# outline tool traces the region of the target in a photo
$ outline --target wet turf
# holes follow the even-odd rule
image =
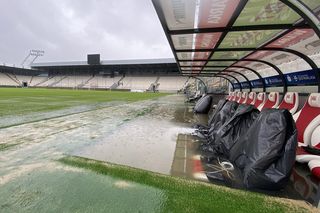
[[[302,212],[306,209],[297,206],[295,201],[290,206],[288,200],[280,199],[253,193],[171,177],[136,169],[79,158],[67,157],[62,156],[78,155],[84,150],[94,150],[88,157],[103,160],[99,155],[106,156],[109,162],[113,150],[121,150],[112,154],[121,157],[133,164],[125,164],[158,172],[162,170],[167,174],[171,167],[177,134],[185,129],[193,123],[199,122],[200,117],[193,115],[191,107],[185,106],[182,96],[173,95],[157,99],[131,103],[124,101],[116,102],[110,101],[107,106],[97,109],[80,109],[81,113],[74,113],[75,107],[70,108],[62,113],[53,114],[57,111],[50,111],[50,119],[34,121],[35,112],[31,113],[32,121],[24,124],[0,129],[1,140],[0,153],[0,212],[281,212],[290,211]],[[45,96],[53,91],[54,95],[49,96],[48,102],[52,98],[64,100],[69,104],[65,94],[69,92],[91,94],[91,91],[68,91],[61,93],[61,97],[56,93],[61,90],[37,90],[9,89],[13,91],[25,91],[43,94],[42,101],[33,102],[32,109],[37,109],[37,104],[45,104]],[[156,97],[158,94],[133,94],[121,93],[124,100],[127,95],[134,95],[127,101]],[[1,98],[1,102],[7,104],[24,100],[25,95],[17,94],[13,97]],[[114,92],[99,91],[104,96]],[[95,101],[91,100],[83,104],[87,105]],[[29,114],[21,108],[21,113]]]
[[[66,165],[87,169],[95,172],[116,178],[120,178],[124,180],[137,183],[142,184],[159,189],[164,193],[167,198],[161,209],[162,212],[269,212],[308,212],[310,209],[305,208],[300,205],[296,205],[291,202],[284,199],[274,198],[251,192],[236,190],[210,184],[202,183],[159,174],[133,168],[111,164],[79,157],[66,156],[58,161]]]
[[[100,175],[90,171],[71,169],[64,167],[58,168],[54,165],[53,168],[38,169],[26,176],[22,176],[2,186],[0,200],[0,212],[15,212],[13,213],[27,212],[99,212],[160,212],[166,198],[161,190],[152,187],[107,176]]]
[[[72,90],[54,89],[45,89],[23,88],[0,88],[0,116],[19,115],[27,114],[33,112],[45,112],[64,109],[65,108],[82,105],[103,103],[111,101],[123,101],[128,102],[146,100],[152,98],[160,97],[167,94],[161,93],[137,93],[117,91]]]

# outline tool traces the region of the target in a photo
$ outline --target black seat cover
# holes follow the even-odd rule
[[[193,111],[195,112],[193,113],[197,113],[206,114],[210,111],[212,103],[212,96],[208,95],[207,95],[203,97],[198,100],[195,106]]]
[[[242,104],[240,105],[239,105],[234,115],[217,131],[214,144],[215,148],[217,152],[224,155],[224,157],[228,158],[230,150],[240,137],[246,133],[249,129],[252,124],[258,116],[260,112],[259,110],[254,107],[255,106]]]
[[[238,142],[234,145],[230,151],[230,159],[242,172],[244,185],[249,188],[259,188],[273,190],[283,188],[288,181],[291,173],[292,168],[295,162],[296,149],[297,145],[297,132],[295,123],[290,112],[284,109],[264,109],[259,115],[246,134],[240,137]]]
[[[210,136],[210,140],[213,141],[214,141],[214,137],[216,133],[222,125],[228,121],[234,114],[239,104],[236,102],[227,101],[222,108],[214,118],[212,119],[210,129],[209,127],[208,135]]]

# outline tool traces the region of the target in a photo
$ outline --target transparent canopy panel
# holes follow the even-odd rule
[[[211,49],[215,47],[218,41],[219,40],[222,33],[200,33],[196,35],[195,40],[195,49]]]
[[[208,59],[208,58],[210,54],[210,52],[178,52],[177,55],[178,59],[181,60],[189,60],[204,59]]]
[[[248,61],[239,61],[234,65],[241,66],[246,66],[252,62]]]
[[[292,24],[296,22],[301,17],[296,12],[286,5],[279,0],[250,0],[240,14],[235,23],[234,26],[246,26],[255,25],[276,24]]]
[[[192,49],[193,43],[193,34],[185,34],[183,35],[173,35],[171,36],[175,49],[179,50],[184,49]]]
[[[255,80],[260,78],[253,72],[246,69],[241,68],[237,68],[231,67],[227,69],[230,70],[231,70],[239,72],[243,74],[250,80]]]
[[[169,29],[170,30],[189,29],[193,29],[194,27],[194,20],[196,9],[196,1],[192,0],[162,0],[164,1],[160,1],[161,6],[164,14],[166,23]]]
[[[209,62],[205,65],[210,66],[228,66],[234,63],[236,61],[207,61]]]
[[[235,10],[239,3],[239,0],[201,0],[200,3],[199,7],[198,20],[197,28],[211,28],[226,27]]]
[[[204,67],[203,70],[206,71],[220,71],[224,69],[225,68],[216,68],[208,67]]]
[[[173,43],[174,46],[176,50],[189,49],[210,49],[214,48],[219,39],[221,35],[221,33],[200,33],[198,34],[183,34],[173,35],[171,36]]]
[[[252,73],[251,71],[241,68],[240,68],[231,67],[227,68],[227,70],[236,71],[245,75]]]
[[[250,31],[232,32],[228,32],[228,33],[220,45],[219,48],[253,48],[258,47],[282,31],[280,30],[253,30],[255,31]]]
[[[311,66],[304,60],[296,55],[295,55],[291,53],[280,51],[257,51],[257,52],[249,56],[248,58],[257,59],[261,59],[277,66],[282,65],[282,67],[281,71],[285,73],[290,72],[292,72],[292,70],[298,71],[302,70],[295,67],[289,65],[289,63],[294,61],[299,60],[299,65],[300,67],[304,67],[305,71],[307,69],[311,69]]]
[[[310,8],[308,9],[314,10],[320,7],[320,1],[316,0],[303,0],[303,3],[308,7]]]
[[[212,59],[239,59],[250,53],[250,51],[228,51],[224,52],[214,52],[214,53],[211,58]]]
[[[245,81],[246,83],[246,79],[240,75],[237,74],[232,72],[227,71],[223,71],[223,72],[220,73],[222,74],[226,74],[230,75],[234,77],[241,82],[241,81]]]
[[[234,73],[229,73],[236,78],[241,82],[247,82],[247,80],[242,76],[238,74]],[[223,73],[228,73],[226,72],[225,72]]]
[[[264,59],[262,58],[269,56],[267,55],[271,55],[274,51],[268,51],[262,50],[264,51],[257,51],[245,58],[250,59]]]
[[[201,70],[201,67],[181,67],[181,71],[185,71],[196,70]]]
[[[247,67],[254,70],[259,70],[271,67],[267,65],[267,64],[259,62],[253,62],[249,63],[246,67]]]
[[[320,41],[319,38],[312,29],[297,29],[287,33],[287,34],[268,45],[267,47],[280,48],[286,48],[295,50],[302,53],[306,55],[311,55],[319,52],[320,45]]]
[[[202,66],[206,63],[203,61],[186,61],[188,62],[181,61],[183,62],[179,62],[180,66]]]
[[[271,69],[271,73],[274,75],[278,75],[277,71],[273,68],[262,63],[258,62],[249,62],[244,66],[246,67],[247,67],[254,70],[259,73],[262,77],[266,77],[270,76],[265,74],[260,71],[266,69],[270,68]],[[234,65],[236,66],[243,66],[241,63],[242,62],[239,62]],[[247,69],[246,69],[246,70],[250,71]],[[256,76],[255,73],[254,75]]]

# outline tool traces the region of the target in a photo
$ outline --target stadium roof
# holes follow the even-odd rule
[[[241,75],[250,85],[247,75],[252,72],[262,82],[265,91],[265,84],[262,76],[259,72],[263,67],[270,68],[281,78],[283,88],[286,93],[287,85],[283,68],[278,68],[281,64],[298,59],[312,69],[316,69],[316,78],[320,92],[320,81],[318,65],[308,56],[320,52],[320,0],[314,0],[190,0],[152,0],[182,75],[195,76],[217,76],[229,79],[234,79],[239,82],[237,78]]]
[[[173,58],[162,58],[158,59],[139,59],[119,60],[102,60],[100,63],[100,65],[123,65],[150,64],[163,64],[176,63],[175,59]],[[87,62],[88,61],[71,61],[69,62],[53,62],[35,63],[31,64],[31,67],[35,68],[40,67],[61,66],[89,66]]]

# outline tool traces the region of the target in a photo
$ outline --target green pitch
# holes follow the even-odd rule
[[[97,104],[112,101],[123,101],[128,102],[144,100],[164,96],[164,93],[138,93],[118,91],[105,91],[83,90],[74,90],[52,89],[44,89],[22,88],[0,88],[0,116],[11,115],[23,115],[32,112],[44,112],[62,109],[75,106],[93,104]]]

